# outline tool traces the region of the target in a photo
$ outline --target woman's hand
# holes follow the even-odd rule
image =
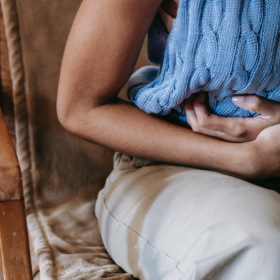
[[[259,113],[258,117],[250,118],[231,118],[221,117],[217,115],[210,114],[206,107],[207,93],[202,92],[190,98],[186,101],[185,108],[188,123],[195,132],[232,142],[247,142],[255,140],[258,136],[260,132],[269,127],[280,123],[280,103],[271,101],[254,95],[246,95],[234,96],[232,100],[237,106],[249,111],[253,111]]]

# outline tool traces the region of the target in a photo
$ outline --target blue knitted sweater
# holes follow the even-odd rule
[[[149,66],[141,69],[132,76],[129,82],[128,96],[135,105],[148,113],[164,115],[171,115],[179,120],[186,122],[183,106],[184,100],[194,93],[201,91],[207,91],[209,97],[208,104],[211,112],[222,116],[235,117],[252,117],[258,115],[253,112],[246,111],[236,106],[231,99],[234,94],[255,94],[280,103],[280,0],[180,0],[177,18],[169,37],[158,15],[157,15],[149,31],[149,59],[160,67]]]

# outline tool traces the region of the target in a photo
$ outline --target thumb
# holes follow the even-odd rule
[[[232,101],[239,107],[244,109],[248,111],[251,111],[259,113],[260,115],[269,116],[275,116],[276,113],[279,112],[280,108],[280,103],[268,100],[264,98],[260,97],[256,95],[238,95],[232,97]]]

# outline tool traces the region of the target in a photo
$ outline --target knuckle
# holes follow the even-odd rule
[[[193,131],[195,132],[200,133],[201,130],[199,125],[197,124],[195,124],[191,126]]]
[[[253,111],[257,111],[261,109],[263,105],[263,99],[262,99],[257,96],[253,96],[251,99],[251,103],[252,107],[251,105]]]
[[[233,129],[233,135],[236,137],[241,138],[245,138],[246,136],[246,132],[245,128],[241,125],[236,125]]]
[[[198,120],[198,125],[205,128],[207,127],[207,120],[205,118],[201,118],[199,119]]]

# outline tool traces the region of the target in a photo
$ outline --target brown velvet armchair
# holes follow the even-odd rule
[[[94,211],[97,194],[104,185],[106,178],[112,169],[113,152],[100,146],[81,140],[64,130],[58,122],[56,111],[56,97],[61,63],[65,45],[73,20],[82,0],[0,0],[3,13],[0,13],[0,63],[1,81],[0,102],[3,114],[0,111],[0,243],[2,279],[25,280],[29,279],[54,280],[84,279],[130,280],[134,278],[117,266],[107,253],[102,241]],[[148,63],[146,56],[146,44],[144,44],[135,70]],[[279,181],[269,180],[270,187],[280,188]],[[125,87],[119,95],[125,99]],[[31,250],[29,254],[28,235]]]

